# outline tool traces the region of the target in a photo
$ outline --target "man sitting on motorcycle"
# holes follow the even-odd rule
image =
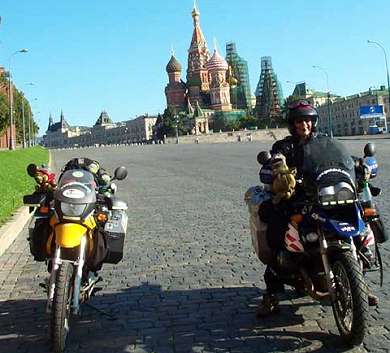
[[[304,151],[303,146],[308,143],[311,139],[317,138],[315,133],[318,120],[318,113],[316,109],[306,101],[298,101],[297,103],[289,106],[287,116],[288,127],[291,135],[274,143],[271,150],[271,154],[272,158],[271,162],[273,178],[272,190],[273,194],[272,200],[269,200],[262,203],[259,210],[259,218],[268,225],[267,232],[267,242],[274,255],[272,261],[268,263],[264,274],[264,278],[266,285],[266,291],[260,304],[257,310],[257,317],[263,317],[278,311],[278,299],[277,294],[284,291],[284,286],[277,273],[276,254],[283,247],[285,234],[288,228],[290,217],[294,212],[291,201],[302,200],[306,197],[301,183],[295,182],[303,179],[303,173]],[[370,305],[377,305],[379,299],[370,292],[369,297],[369,301]],[[305,290],[297,284],[296,290],[300,291]]]

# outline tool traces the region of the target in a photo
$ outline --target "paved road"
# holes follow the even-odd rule
[[[129,223],[124,261],[116,266],[105,265],[102,273],[105,280],[103,291],[91,300],[90,304],[115,316],[115,321],[89,307],[84,307],[83,317],[73,323],[67,352],[193,353],[198,352],[348,352],[340,343],[330,307],[305,298],[295,298],[291,291],[287,292],[281,304],[283,313],[263,321],[255,320],[255,310],[264,287],[262,276],[264,268],[252,253],[248,227],[248,217],[243,195],[248,186],[257,184],[256,153],[270,146],[258,143],[247,144],[188,145],[165,145],[58,151],[54,152],[55,166],[61,166],[72,157],[83,155],[101,160],[109,171],[122,164],[128,167],[130,176],[119,184],[119,194],[129,203]],[[0,352],[48,352],[48,319],[44,312],[45,295],[39,285],[46,275],[44,265],[34,262],[29,254],[25,232],[0,259]],[[370,331],[363,348],[354,351],[384,352],[389,348],[390,322],[389,274],[385,273],[385,288],[377,288],[377,276],[370,277],[381,300],[380,308],[370,311]],[[377,140],[381,172],[376,184],[390,190],[389,140]],[[388,190],[379,200],[389,225],[390,195]],[[348,145],[353,153],[360,155],[364,141],[349,141]],[[390,254],[388,244],[383,250],[385,264],[389,266]]]

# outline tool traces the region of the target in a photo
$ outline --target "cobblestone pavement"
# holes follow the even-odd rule
[[[114,316],[115,320],[84,304],[83,316],[72,321],[67,352],[81,353],[88,352],[98,353],[129,352],[135,353],[256,352],[388,352],[390,336],[390,322],[389,274],[385,272],[384,287],[379,289],[376,273],[369,277],[375,292],[379,295],[381,302],[379,308],[370,310],[370,332],[362,348],[349,350],[341,345],[330,306],[304,298],[296,298],[292,291],[287,291],[281,303],[281,314],[261,321],[255,319],[255,310],[264,287],[262,276],[264,268],[252,252],[248,227],[248,213],[242,197],[247,188],[258,183],[257,152],[271,146],[263,144],[242,144],[194,145],[166,145],[54,151],[55,166],[62,166],[70,157],[87,156],[98,159],[109,171],[122,164],[128,167],[129,177],[118,184],[118,194],[129,203],[129,221],[124,260],[116,266],[105,265],[102,272],[104,289],[88,303]],[[48,352],[48,318],[44,311],[45,295],[39,284],[46,277],[45,266],[32,260],[24,232],[0,259],[0,352]],[[385,192],[379,199],[385,219],[389,224],[390,182],[388,178],[390,171],[390,140],[377,140],[377,147],[381,170],[375,184],[384,188]],[[346,142],[354,154],[361,155],[364,141]],[[389,244],[381,247],[385,265],[389,267]]]

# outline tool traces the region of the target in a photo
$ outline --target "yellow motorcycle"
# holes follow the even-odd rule
[[[95,286],[101,279],[96,273],[101,267],[102,263],[117,263],[123,258],[123,248],[127,225],[127,204],[111,195],[101,194],[93,174],[83,169],[71,169],[62,173],[55,188],[47,190],[40,185],[35,193],[24,197],[24,203],[32,207],[36,207],[30,234],[30,248],[36,260],[46,260],[50,274],[47,286],[48,299],[46,308],[50,316],[50,331],[52,350],[56,353],[64,351],[69,331],[71,316],[80,314],[80,305],[89,299],[94,292]],[[115,170],[113,180],[123,180],[127,175],[126,167],[120,167]],[[39,169],[30,165],[27,172],[37,180],[42,180],[36,177]],[[112,183],[112,190],[117,189]]]

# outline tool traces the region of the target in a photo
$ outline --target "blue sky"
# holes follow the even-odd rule
[[[2,19],[0,26],[0,64],[8,68],[10,55],[18,49],[28,48],[30,52],[13,56],[11,64],[15,82],[31,101],[42,131],[46,130],[50,111],[57,122],[62,108],[70,125],[93,125],[101,111],[106,110],[114,121],[123,121],[147,112],[151,114],[162,112],[165,107],[164,88],[168,80],[165,68],[173,45],[176,56],[184,68],[181,78],[185,79],[186,59],[193,28],[191,14],[193,0],[126,0],[73,0],[61,1],[1,0],[0,15]],[[390,55],[390,2],[386,0],[359,1],[345,0],[312,1],[288,0],[197,0],[201,15],[201,25],[210,50],[215,36],[224,55],[226,41],[235,41],[240,55],[248,61],[252,91],[254,91],[260,74],[260,60],[262,56],[272,56],[273,64],[286,96],[292,92],[293,85],[285,81],[306,81],[313,89],[326,90],[325,74],[311,67],[318,64],[328,72],[330,91],[340,95],[348,95],[387,83],[383,53],[377,46],[367,44],[367,38],[382,43]],[[33,81],[34,86],[25,85]]]

